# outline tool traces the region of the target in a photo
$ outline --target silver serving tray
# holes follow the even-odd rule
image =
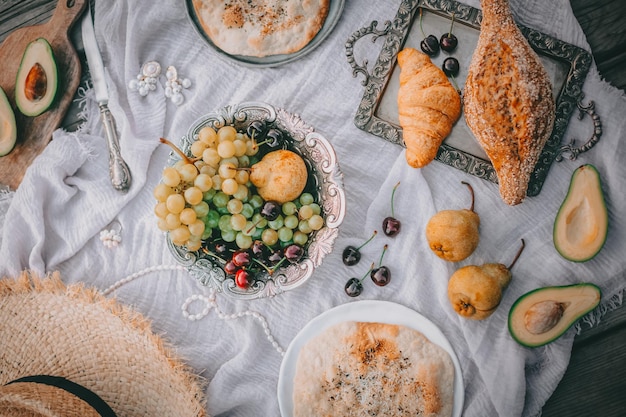
[[[355,125],[361,129],[403,147],[402,130],[398,122],[397,97],[399,85],[399,69],[396,63],[397,54],[403,47],[411,47],[420,50],[419,44],[424,37],[419,26],[419,8],[423,11],[422,24],[425,35],[434,34],[438,38],[449,30],[452,16],[455,15],[453,33],[460,39],[457,49],[451,53],[442,51],[431,60],[440,67],[446,56],[454,56],[460,61],[461,71],[455,80],[459,88],[463,88],[469,65],[478,40],[482,15],[480,10],[452,0],[403,0],[393,21],[386,21],[383,28],[379,30],[377,21],[354,32],[346,44],[346,56],[355,76],[363,74],[364,93],[354,118]],[[597,141],[601,133],[601,124],[593,109],[593,102],[588,106],[582,106],[582,87],[592,61],[591,54],[582,49],[530,28],[519,25],[522,32],[541,59],[551,78],[556,105],[556,119],[552,134],[544,148],[530,180],[527,195],[532,196],[538,195],[554,160],[561,160],[564,153],[569,153],[569,159],[574,159],[578,154],[591,148]],[[497,183],[497,176],[490,161],[461,117],[439,149],[436,160],[482,179]],[[578,108],[583,113],[590,114],[594,124],[594,136],[582,146],[576,148],[573,143],[561,146],[562,140],[572,114]],[[373,41],[380,37],[386,38],[373,68],[368,69],[366,60],[360,65],[355,58],[355,42],[370,35]]]
[[[189,251],[185,248],[174,245],[167,234],[167,244],[176,261],[187,268],[192,276],[196,278],[199,282],[220,292],[239,299],[253,299],[265,297],[271,297],[300,286],[310,278],[316,267],[320,265],[324,256],[331,252],[346,211],[345,193],[343,186],[343,176],[338,165],[335,152],[330,142],[317,132],[297,115],[265,103],[255,102],[247,102],[242,104],[226,106],[199,118],[182,138],[179,145],[183,152],[191,156],[190,147],[198,138],[198,133],[204,126],[210,126],[216,129],[226,125],[232,125],[238,130],[245,130],[252,120],[264,120],[268,125],[279,128],[291,138],[288,148],[300,154],[307,163],[310,179],[315,189],[310,191],[317,194],[325,222],[324,227],[313,234],[305,248],[305,256],[299,263],[280,268],[273,275],[263,274],[250,287],[243,289],[236,285],[233,277],[226,274],[223,269],[223,261],[204,251]],[[172,151],[168,162],[170,166],[176,163],[180,158]]]
[[[193,0],[185,0],[187,12],[193,27],[202,39],[222,57],[229,59],[248,67],[276,67],[293,61],[301,58],[316,48],[332,31],[338,22],[344,7],[345,0],[330,0],[329,9],[328,14],[321,29],[316,35],[305,47],[298,51],[291,54],[274,55],[263,57],[257,57],[241,55],[236,55],[227,53],[213,43],[204,30],[195,11],[193,4]]]

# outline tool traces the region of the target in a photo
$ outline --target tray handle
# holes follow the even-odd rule
[[[583,106],[582,99],[576,103],[579,110],[578,120],[582,120],[585,114],[590,115],[594,128],[591,138],[581,146],[576,147],[575,145],[576,139],[572,139],[569,144],[561,146],[555,159],[557,162],[561,162],[564,158],[564,154],[568,153],[568,159],[573,161],[577,159],[578,155],[587,151],[594,147],[597,142],[599,141],[602,134],[602,123],[599,116],[595,111],[595,102],[590,100],[588,106]]]
[[[353,77],[357,77],[359,73],[363,74],[365,78],[361,83],[365,87],[368,83],[370,75],[367,69],[368,62],[365,58],[360,66],[354,57],[354,46],[357,41],[365,36],[372,34],[372,43],[374,43],[379,37],[388,35],[392,27],[391,21],[385,21],[383,30],[377,29],[378,21],[374,20],[368,25],[361,28],[354,32],[346,42],[345,47],[347,60],[353,71]]]

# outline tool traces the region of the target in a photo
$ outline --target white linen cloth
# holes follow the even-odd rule
[[[113,190],[108,179],[108,155],[91,92],[86,93],[85,112],[91,116],[83,129],[77,133],[55,132],[54,139],[32,165],[16,193],[0,193],[1,230],[0,275],[14,275],[27,267],[43,273],[59,270],[67,283],[83,282],[105,290],[126,276],[128,283],[108,292],[152,319],[154,329],[165,336],[194,369],[207,379],[208,412],[215,416],[279,416],[276,389],[282,351],[309,320],[332,307],[361,299],[389,300],[413,308],[439,326],[453,346],[461,364],[465,388],[464,416],[537,416],[567,368],[575,331],[571,330],[556,341],[542,348],[526,349],[512,341],[506,323],[509,306],[522,294],[540,286],[593,282],[603,290],[602,308],[586,318],[591,325],[609,308],[621,304],[626,266],[626,223],[620,211],[626,204],[623,137],[626,133],[626,99],[621,91],[601,81],[594,64],[583,87],[587,99],[595,100],[605,131],[597,146],[574,162],[562,162],[552,167],[540,195],[512,208],[502,203],[496,186],[436,162],[418,171],[407,166],[402,148],[355,128],[352,120],[362,95],[361,78],[353,78],[343,47],[350,34],[373,20],[393,20],[400,1],[346,1],[344,12],[334,31],[316,50],[297,61],[272,69],[248,68],[220,57],[193,31],[182,1],[96,1],[95,29],[107,71],[111,97],[109,104],[120,133],[122,154],[131,168],[134,184],[126,195]],[[194,315],[208,291],[176,267],[155,221],[153,191],[170,150],[157,144],[160,136],[177,142],[198,117],[222,106],[246,101],[263,101],[298,114],[333,143],[344,178],[348,210],[333,251],[305,285],[271,299],[236,301],[218,294],[216,305],[202,320],[189,321],[180,309],[192,294],[198,295],[186,310]],[[551,235],[555,215],[565,195],[572,171],[582,163],[593,163],[600,171],[609,212],[610,231],[603,251],[594,259],[581,265],[563,260],[553,247]],[[527,247],[513,270],[513,279],[496,313],[480,323],[463,319],[452,310],[446,295],[447,279],[459,266],[489,262],[509,263],[524,237]],[[458,264],[445,263],[430,252],[424,238],[424,225],[437,210],[467,207],[470,198],[461,180],[472,182],[476,195],[476,210],[482,218],[480,246],[470,258]],[[553,2],[512,0],[512,7],[519,22],[590,50],[567,0]],[[193,81],[180,108],[164,98],[162,79],[156,91],[143,98],[127,88],[127,83],[137,75],[143,63],[152,59],[177,68],[180,75]],[[390,193],[395,183],[401,181],[395,196],[395,215],[403,224],[399,235],[390,239],[380,233],[363,251],[362,263],[348,268],[341,263],[341,251],[346,245],[362,243],[390,212]],[[348,278],[363,275],[371,262],[376,262],[385,243],[390,245],[384,261],[393,273],[390,285],[380,288],[365,280],[363,294],[357,299],[348,298],[342,289]],[[99,239],[100,230],[113,227],[111,222],[120,222],[122,240],[116,248],[106,248]],[[571,123],[565,137],[587,138],[591,126],[588,121]],[[374,63],[382,41],[360,49]],[[271,334],[277,344],[273,347],[265,333]],[[478,0],[467,1],[472,6],[479,7]]]

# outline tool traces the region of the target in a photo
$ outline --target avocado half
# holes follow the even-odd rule
[[[5,156],[14,148],[17,138],[17,129],[15,115],[8,99],[3,89],[0,87],[0,156]]]
[[[24,52],[17,74],[15,88],[15,98],[18,109],[26,116],[37,116],[48,110],[54,101],[58,87],[58,71],[56,62],[52,48],[47,40],[43,38],[38,38],[28,44]]]
[[[608,216],[599,173],[593,165],[585,164],[576,169],[572,175],[568,192],[558,212],[554,223],[553,234],[553,241],[556,249],[564,258],[576,262],[583,262],[589,260],[599,253],[606,240],[608,229]]]
[[[601,290],[596,285],[588,283],[583,283],[565,286],[554,286],[539,288],[529,292],[518,298],[509,311],[508,326],[511,336],[520,344],[527,347],[537,347],[550,343],[562,335],[580,318],[592,310],[599,304],[601,297]]]

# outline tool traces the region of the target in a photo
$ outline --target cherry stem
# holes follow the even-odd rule
[[[362,248],[367,244],[376,236],[377,232],[375,229],[371,237],[360,246],[356,248],[356,250],[360,250]]]
[[[388,244],[385,244],[379,260],[379,267],[382,266],[383,256],[384,258],[385,252],[386,252],[388,248]]]
[[[449,36],[453,33],[452,32],[454,21],[455,15],[453,14],[452,16],[450,29],[448,33],[448,37]]]
[[[161,137],[160,142],[169,146],[188,164],[194,164],[194,161],[190,158],[183,152],[174,144],[170,141],[166,139]]]
[[[474,202],[475,200],[474,195],[474,191],[471,185],[468,183],[464,181],[460,182],[465,185],[469,188],[471,195],[471,202],[470,211],[474,211]]]
[[[521,239],[522,244],[515,257],[512,262],[508,268],[510,271],[519,258],[525,246],[525,242],[524,239]]]
[[[391,200],[391,213],[392,217],[395,217],[394,206],[394,197],[396,190],[400,184],[400,182],[398,182],[394,187],[392,191]]]
[[[419,9],[419,23],[421,32],[423,35],[425,39],[426,37],[426,36],[423,30],[422,25],[422,16],[423,12],[421,6]]]
[[[218,259],[225,263],[227,262],[225,259],[214,252],[211,251],[205,247],[201,247],[203,248],[201,250],[206,254],[213,256]]]
[[[369,276],[374,269],[375,267],[375,263],[372,263],[370,268],[366,273],[366,274],[358,281],[361,282],[368,276]]]

